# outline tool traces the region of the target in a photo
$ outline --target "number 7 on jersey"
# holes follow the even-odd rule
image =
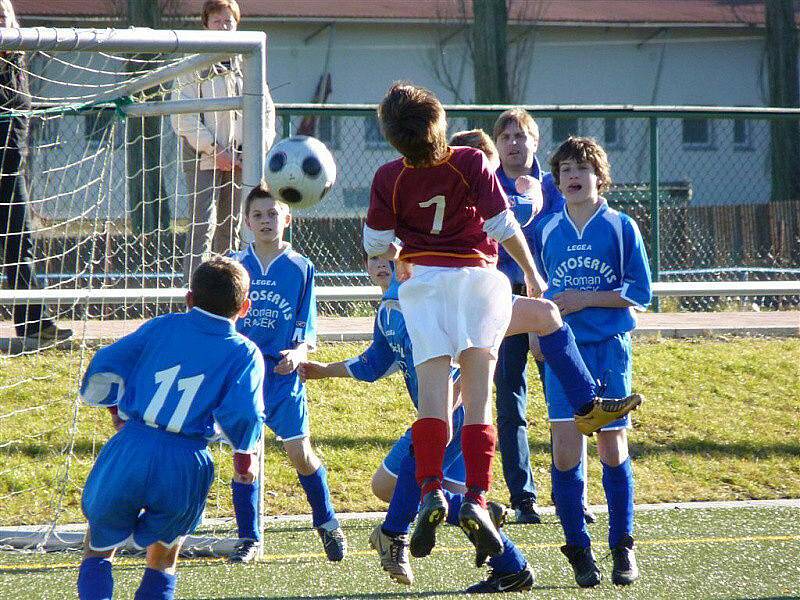
[[[443,226],[445,208],[446,200],[444,195],[437,195],[426,201],[421,202],[417,205],[421,208],[426,208],[435,205],[435,209],[432,227],[431,228],[430,233],[436,235],[440,234]]]

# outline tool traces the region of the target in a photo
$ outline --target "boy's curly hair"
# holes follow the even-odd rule
[[[590,163],[593,167],[598,179],[598,191],[602,193],[610,188],[612,181],[610,171],[610,164],[606,152],[596,139],[588,137],[579,137],[571,136],[559,146],[550,159],[550,169],[556,184],[560,187],[560,177],[559,168],[561,163],[570,159],[580,162]]]

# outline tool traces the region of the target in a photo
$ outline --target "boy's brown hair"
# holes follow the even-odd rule
[[[423,166],[433,164],[443,159],[447,151],[445,112],[440,102],[433,93],[426,89],[407,83],[394,83],[378,107],[378,116],[382,130],[388,142],[402,154],[412,166]]]
[[[241,15],[240,8],[236,0],[205,0],[202,11],[202,22],[203,26],[207,26],[209,17],[212,13],[220,11],[226,8],[230,10],[238,25],[241,19]]]
[[[612,181],[610,171],[610,164],[606,152],[596,139],[587,137],[577,137],[571,136],[560,145],[550,159],[550,168],[556,184],[560,187],[560,178],[559,167],[562,162],[571,159],[579,163],[584,162],[591,164],[598,179],[598,191],[602,193],[610,188]]]
[[[532,116],[524,108],[512,108],[500,114],[493,125],[492,138],[496,141],[502,132],[507,128],[510,123],[515,123],[529,135],[534,136],[538,141],[539,135],[539,128]]]
[[[235,316],[241,309],[247,299],[250,285],[250,278],[246,269],[238,262],[229,258],[218,256],[205,261],[196,269],[191,278],[190,288],[194,306],[213,314],[227,318]]]
[[[289,213],[289,207],[285,204],[273,196],[266,182],[262,180],[259,184],[253,187],[248,194],[245,200],[245,208],[244,213],[245,217],[249,216],[251,207],[254,200],[263,198],[266,199],[271,199],[275,200],[276,204],[285,207],[285,211]]]
[[[487,157],[491,161],[499,162],[499,157],[497,149],[492,139],[481,129],[474,129],[472,130],[466,130],[457,132],[451,136],[449,143],[452,146],[465,146],[480,149]]]

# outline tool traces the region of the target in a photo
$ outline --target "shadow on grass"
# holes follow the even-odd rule
[[[686,455],[709,455],[720,458],[729,457],[752,459],[764,459],[780,457],[787,457],[796,458],[800,457],[800,444],[776,442],[768,443],[763,443],[743,441],[733,442],[721,442],[693,437],[687,437],[663,443],[652,441],[631,443],[631,454],[634,458],[638,457],[673,454]]]
[[[694,437],[686,437],[661,443],[656,441],[631,442],[631,454],[636,457],[676,454],[685,455],[709,455],[720,458],[727,457],[754,459],[763,459],[783,457],[800,458],[800,444],[781,442],[764,443],[746,441],[722,442]],[[335,449],[357,449],[364,446],[388,451],[396,441],[396,438],[374,436],[368,437],[334,436],[321,435],[314,438],[315,445],[326,446]],[[41,458],[53,455],[53,446],[46,443],[29,443],[19,445],[10,444],[0,447],[0,455],[24,455],[31,458]],[[77,440],[73,449],[74,456],[93,457],[103,445],[89,440]],[[546,442],[531,442],[530,447],[532,453],[550,454],[550,445]],[[283,447],[273,442],[268,444],[267,451],[280,451]]]
[[[212,598],[202,598],[197,600],[313,600],[334,600],[341,599],[364,600],[402,598],[419,598],[449,596],[456,595],[460,596],[465,594],[465,589],[460,589],[410,592],[387,592],[365,593],[343,593],[332,595],[311,595],[305,596],[301,595],[285,596],[216,596]],[[529,591],[533,594],[537,591],[579,589],[575,586],[535,586]]]

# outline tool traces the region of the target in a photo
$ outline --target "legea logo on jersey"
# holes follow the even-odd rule
[[[569,257],[561,262],[554,271],[551,280],[552,286],[557,288],[586,289],[596,290],[601,286],[604,279],[607,284],[612,284],[617,280],[617,276],[609,265],[600,259],[587,256]],[[597,272],[597,274],[587,273],[572,273],[578,269],[586,269]]]

